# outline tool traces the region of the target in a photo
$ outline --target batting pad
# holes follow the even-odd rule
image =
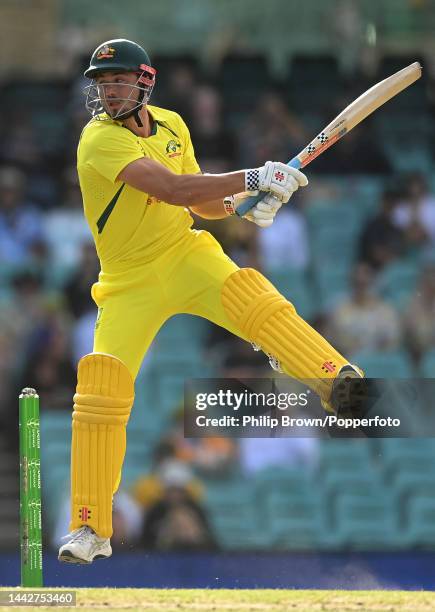
[[[228,277],[222,289],[222,303],[228,316],[250,340],[260,346],[264,352],[272,355],[279,360],[286,374],[303,382],[312,388],[325,401],[329,400],[333,380],[342,366],[348,363],[324,338],[297,314],[293,305],[285,299],[263,275],[254,269],[247,268],[236,271]]]
[[[83,525],[89,525],[101,537],[112,537],[112,498],[119,485],[121,471],[126,449],[126,427],[134,400],[134,384],[131,374],[122,361],[113,356],[101,353],[94,353],[84,356],[80,361],[78,367],[78,379],[74,403],[72,430],[71,469],[71,531]]]

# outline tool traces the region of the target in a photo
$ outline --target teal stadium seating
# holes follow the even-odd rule
[[[404,538],[408,546],[412,548],[433,549],[435,546],[435,493],[428,490],[427,492],[415,495],[409,498],[407,506],[407,520],[405,524],[404,534]]]
[[[399,260],[388,265],[379,272],[376,285],[381,296],[388,302],[399,310],[403,308],[407,303],[416,287],[420,273],[418,262],[409,259],[407,260]]]
[[[337,499],[336,516],[336,525],[340,532],[344,548],[377,550],[400,548],[405,545],[398,529],[396,510],[389,497],[367,497],[363,498],[341,494]]]
[[[429,378],[435,378],[435,348],[426,354],[423,358],[420,365],[420,372],[422,377]]]
[[[205,502],[215,534],[223,548],[229,550],[335,550],[350,549],[369,550],[382,549],[395,550],[408,546],[428,548],[435,546],[434,514],[435,510],[435,445],[432,439],[388,439],[384,440],[326,440],[321,442],[320,465],[316,472],[284,467],[267,468],[249,479],[239,473],[217,479],[207,478]],[[53,529],[57,519],[56,511],[69,487],[69,456],[71,429],[71,414],[43,411],[41,417],[42,471],[45,517],[49,529]],[[152,449],[157,439],[156,429],[129,426],[129,443],[123,473],[126,487],[150,469]]]
[[[372,378],[399,379],[412,377],[414,373],[413,367],[407,353],[403,350],[389,350],[387,351],[365,350],[353,354],[351,357],[352,362],[357,363],[364,371],[366,376]]]
[[[287,267],[281,268],[272,268],[265,270],[266,276],[287,299],[292,302],[300,315],[306,319],[310,319],[315,313],[316,298],[310,280],[305,271],[294,269]]]

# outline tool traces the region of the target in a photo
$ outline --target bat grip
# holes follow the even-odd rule
[[[238,216],[242,217],[260,201],[264,196],[266,192],[261,191],[258,195],[254,196],[250,196],[243,201],[237,208],[236,213]],[[301,165],[301,163],[298,157],[294,157],[293,159],[288,162],[287,161],[287,165],[294,168],[299,169]]]

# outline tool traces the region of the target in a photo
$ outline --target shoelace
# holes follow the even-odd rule
[[[86,541],[87,540],[89,535],[88,529],[85,525],[76,530],[68,534],[67,534],[60,539],[66,539],[72,537],[71,542],[71,543],[76,542],[82,543]]]

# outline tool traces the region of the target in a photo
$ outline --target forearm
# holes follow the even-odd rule
[[[198,214],[206,214],[208,218],[221,218],[225,216],[225,212],[223,206],[223,199],[227,194],[236,193],[245,189],[245,173],[241,171],[226,174],[186,175],[175,175],[175,179],[172,182],[172,189],[167,202],[175,205],[179,204],[197,208]]]
[[[222,219],[227,217],[228,215],[225,210],[222,197],[221,198],[208,202],[206,202],[196,206],[190,206],[190,210],[197,215],[205,219],[212,220],[217,220]]]
[[[191,174],[179,175],[172,172],[161,164],[148,158],[144,158],[127,165],[117,178],[133,187],[170,204],[182,206],[196,206],[223,198],[227,195],[245,190],[245,171],[241,171],[224,174]]]

